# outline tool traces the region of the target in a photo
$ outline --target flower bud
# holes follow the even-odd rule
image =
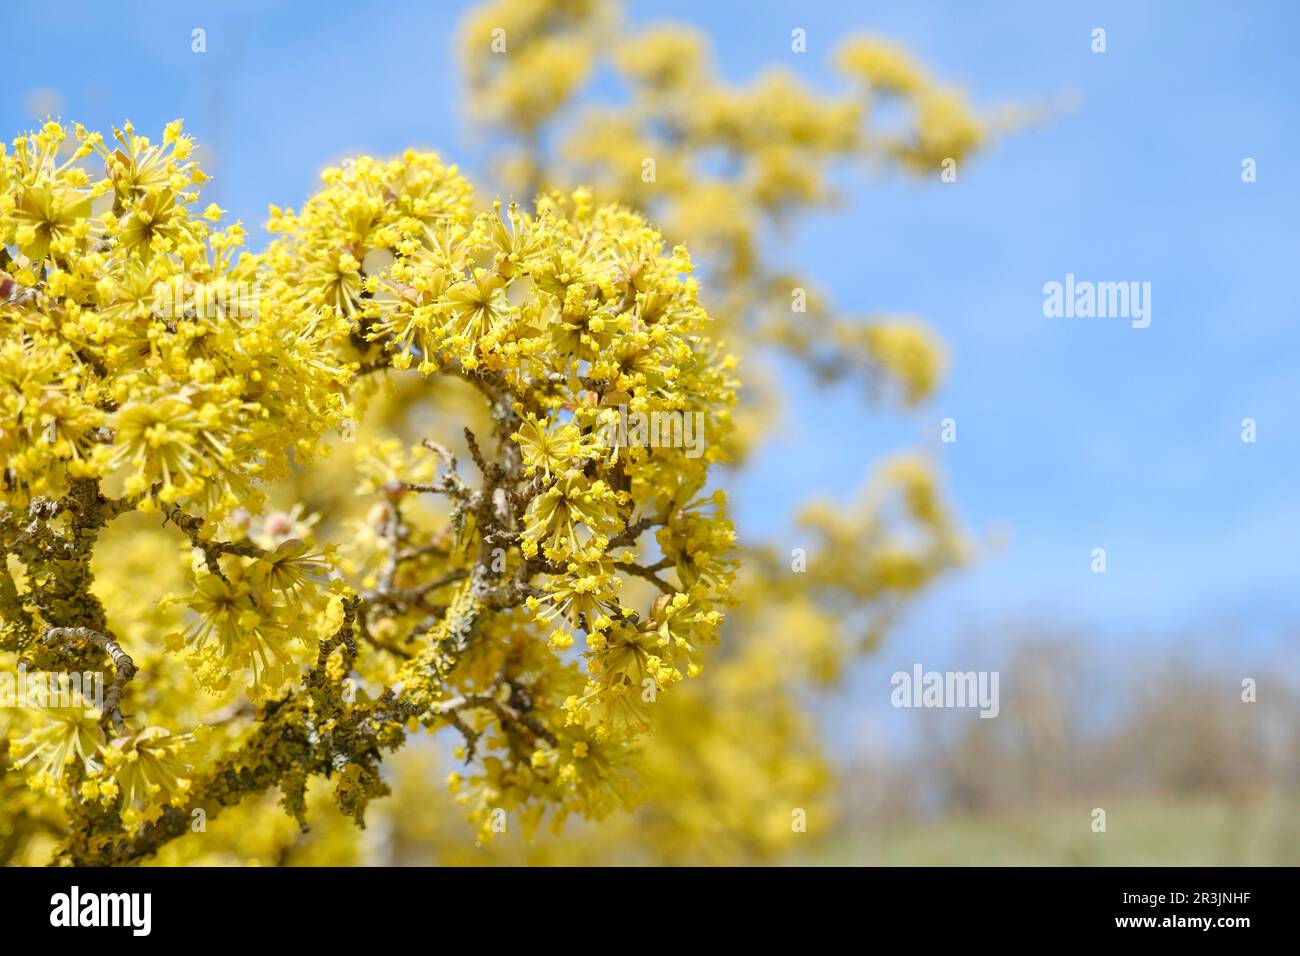
[[[267,516],[264,523],[264,529],[267,534],[276,537],[282,537],[287,535],[292,531],[293,523],[289,515],[282,511],[274,511]]]

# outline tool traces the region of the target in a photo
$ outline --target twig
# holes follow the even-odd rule
[[[649,581],[665,594],[672,595],[678,593],[675,587],[657,576],[655,569],[631,563],[621,563],[617,564],[618,569],[645,579]]]
[[[666,523],[666,517],[643,517],[629,525],[620,533],[609,540],[607,548],[611,549],[617,547],[633,545],[642,533],[652,527]]]
[[[436,579],[408,589],[375,589],[361,593],[361,600],[368,604],[393,607],[416,604],[428,594],[446,585],[466,578],[470,572],[462,567],[447,572]]]
[[[187,514],[176,505],[162,504],[161,509],[164,514],[164,525],[169,521],[177,526],[189,539],[192,546],[203,551],[206,564],[210,572],[226,580],[218,559],[222,554],[230,554],[252,558],[265,557],[267,552],[250,541],[236,542],[220,542],[202,538],[200,534],[205,519]]]
[[[114,641],[95,630],[85,627],[49,627],[44,634],[41,642],[52,647],[68,640],[82,640],[105,652],[112,661],[115,672],[114,678],[105,695],[102,706],[102,713],[112,721],[114,727],[120,732],[125,732],[126,728],[120,709],[120,703],[126,684],[137,674],[137,668],[131,657]]]

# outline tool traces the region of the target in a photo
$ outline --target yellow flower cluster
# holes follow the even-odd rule
[[[14,767],[27,773],[28,786],[57,798],[67,798],[67,787],[74,784],[81,799],[118,805],[123,821],[130,825],[158,817],[166,806],[182,801],[190,789],[192,761],[202,751],[203,727],[197,733],[175,735],[157,726],[109,740],[104,733],[98,711],[78,708],[45,708],[37,716],[28,734],[13,738],[10,749]]]
[[[878,321],[844,314],[810,292],[812,282],[768,263],[759,238],[770,228],[785,232],[798,215],[836,203],[836,165],[865,163],[939,178],[950,163],[962,164],[986,142],[991,123],[904,51],[880,38],[849,34],[828,53],[847,83],[833,96],[812,88],[787,66],[766,68],[747,83],[725,82],[717,73],[707,40],[696,31],[675,25],[619,29],[615,4],[598,14],[570,0],[494,0],[468,17],[461,38],[467,84],[484,125],[507,130],[519,150],[497,164],[509,183],[525,194],[580,183],[591,185],[596,195],[644,211],[675,241],[689,242],[712,294],[711,310],[726,336],[751,346],[775,344],[799,357],[819,378],[864,377],[877,393],[893,393],[911,404],[925,399],[939,383],[941,348],[919,325],[906,350],[880,346],[884,337],[895,343],[897,320],[884,318],[881,336],[862,334]],[[628,87],[627,102],[581,110],[575,122],[559,113],[585,79],[607,64]],[[520,100],[517,89],[539,90],[535,58],[565,72],[563,90],[548,91],[538,109]],[[740,422],[741,447],[763,423]],[[751,380],[751,394],[767,399],[768,383]],[[494,30],[505,30],[507,47],[493,46]],[[548,141],[559,140],[559,156],[547,155]]]
[[[24,508],[33,496],[60,497],[71,479],[113,479],[127,496],[149,495],[141,506],[190,502],[213,513],[252,503],[252,481],[286,475],[291,455],[309,456],[316,438],[344,415],[343,371],[320,360],[320,342],[333,333],[327,325],[310,326],[260,300],[261,273],[256,258],[238,254],[244,232],[237,224],[221,233],[210,227],[222,214],[215,206],[196,212],[204,175],[190,158],[194,147],[177,122],[169,125],[158,145],[126,125],[108,146],[101,135],[76,127],[74,141],[54,122],[14,142],[12,153],[0,147],[0,419],[0,446],[6,465],[0,489],[9,505]]]
[[[367,295],[362,277],[375,274],[390,265],[395,251],[405,243],[430,244],[448,222],[462,222],[470,212],[471,189],[455,167],[444,166],[434,154],[410,152],[386,162],[363,156],[324,170],[323,187],[298,214],[272,206],[268,230],[283,237],[265,253],[273,272],[267,293],[276,302],[325,317],[334,316],[353,317]],[[355,330],[347,326],[344,335]]]
[[[490,487],[474,494],[455,471],[455,459],[437,444],[407,452],[389,440],[368,448],[366,458],[385,462],[360,489],[381,497],[345,564],[372,600],[365,625],[385,641],[426,630],[433,640],[396,674],[407,695],[420,702],[425,722],[446,723],[448,705],[500,714],[496,687],[529,701],[532,747],[508,734],[492,741],[506,752],[480,761],[479,772],[458,776],[456,785],[487,824],[493,808],[523,806],[539,792],[569,811],[600,815],[627,799],[626,748],[650,727],[654,700],[684,676],[699,672],[702,649],[715,641],[732,572],[728,554],[733,538],[722,494],[703,491],[710,466],[723,455],[736,385],[732,359],[712,340],[685,249],[669,250],[642,218],[619,206],[596,206],[586,192],[544,196],[531,214],[516,205],[468,216],[460,182],[448,180],[433,222],[367,210],[364,228],[350,234],[357,281],[350,312],[359,346],[356,363],[468,381],[488,399],[497,458],[485,462],[476,443],[471,450]],[[349,179],[327,172],[325,189],[297,215],[282,218],[274,258],[296,269],[286,283],[309,297],[336,286],[328,268],[302,272],[303,251],[369,195],[401,196],[406,169],[441,169],[434,157],[409,153],[400,164],[357,161]],[[526,609],[550,658],[509,651],[527,630],[517,617],[495,622],[483,608],[502,604]],[[630,415],[667,424],[667,442],[639,441],[618,428]],[[661,595],[638,612],[620,594],[627,580],[651,581]],[[432,520],[406,497],[411,492],[447,496],[453,510]],[[671,440],[686,422],[698,423],[698,456]],[[637,564],[641,537],[654,529],[653,563]],[[548,676],[525,690],[517,681],[539,665]],[[454,586],[452,597],[430,617],[430,599]],[[582,640],[585,678],[569,649]],[[477,645],[451,650],[471,628]],[[315,304],[344,312],[331,293]],[[483,727],[467,726],[468,736],[477,744]]]
[[[837,64],[843,73],[863,84],[869,93],[901,100],[913,114],[911,128],[903,133],[884,137],[886,146],[896,158],[916,170],[933,169],[945,160],[959,161],[983,144],[986,137],[985,130],[959,90],[940,86],[903,50],[887,41],[874,37],[854,37],[845,42],[836,53]]]
[[[165,638],[167,648],[174,651],[188,650],[190,662],[202,687],[214,693],[226,690],[235,674],[245,678],[249,695],[256,700],[279,692],[294,675],[310,648],[304,639],[316,630],[314,623],[328,605],[327,577],[331,569],[331,554],[313,551],[303,540],[288,537],[271,549],[257,548],[250,556],[228,555],[218,558],[214,568],[200,549],[193,557],[193,594],[185,602],[194,616],[188,627]]]
[[[468,17],[463,28],[461,48],[465,70],[473,80],[470,107],[484,119],[530,133],[562,109],[590,75],[600,32],[607,19],[607,0],[516,0],[507,4],[487,4]]]
[[[554,807],[553,828],[573,813],[599,817],[634,799],[630,761],[650,728],[657,698],[700,670],[704,648],[716,641],[734,572],[725,496],[706,487],[731,432],[735,361],[712,336],[686,249],[668,247],[640,215],[579,192],[475,212],[468,183],[431,153],[357,159],[323,173],[323,189],[297,212],[271,208],[272,243],[264,255],[239,255],[241,230],[211,231],[220,210],[192,214],[202,179],[178,123],[155,146],[126,126],[114,151],[78,127],[73,149],[53,122],[3,158],[4,355],[6,468],[0,550],[16,559],[0,568],[5,661],[54,672],[78,666],[114,675],[102,712],[66,709],[21,717],[6,736],[13,769],[55,796],[74,823],[62,852],[73,862],[123,862],[158,849],[139,842],[182,833],[186,811],[221,808],[278,784],[290,813],[302,817],[310,777],[329,772],[340,810],[357,818],[384,788],[376,759],[421,726],[461,733],[466,769],[453,784],[485,838],[506,809],[533,827]],[[318,442],[385,398],[372,384],[416,376],[466,387],[480,399],[456,452],[428,439],[409,448],[393,437],[355,447],[359,492],[372,503],[363,522],[277,511],[257,520],[265,495],[311,474]],[[189,546],[178,593],[151,595],[147,627],[128,607],[139,604],[139,548],[157,551],[162,524]],[[215,695],[217,739],[210,751],[181,729],[210,722],[198,690]],[[155,524],[124,540],[109,527],[130,512]],[[95,561],[101,534],[126,560]],[[314,544],[320,533],[340,534],[339,546]],[[478,480],[458,467],[467,452]]]

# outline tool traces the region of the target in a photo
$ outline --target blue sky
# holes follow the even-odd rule
[[[817,392],[798,372],[782,376],[791,404],[783,428],[737,488],[741,522],[751,532],[780,533],[792,505],[816,492],[848,501],[878,458],[895,448],[924,446],[941,459],[958,512],[976,537],[1003,526],[1009,544],[936,589],[913,611],[881,657],[886,670],[940,658],[1025,618],[1063,622],[1122,644],[1168,641],[1198,628],[1223,647],[1270,653],[1285,646],[1296,615],[1300,387],[1293,372],[1300,344],[1294,283],[1300,180],[1288,166],[1300,152],[1295,52],[1300,7],[1290,3],[792,3],[631,3],[632,22],[672,19],[699,25],[713,37],[723,73],[736,80],[779,61],[818,85],[833,83],[826,55],[843,34],[864,29],[898,39],[979,104],[1076,102],[1049,123],[999,142],[948,185],[867,174],[845,179],[847,202],[833,214],[806,221],[790,254],[820,279],[846,313],[901,312],[923,315],[944,334],[956,361],[941,397],[907,417],[868,411],[853,388]],[[214,198],[251,226],[262,222],[267,204],[299,205],[325,162],[361,148],[382,153],[425,144],[457,158],[473,177],[489,148],[470,134],[459,110],[452,40],[463,3],[325,4],[286,2],[61,4],[57,24],[37,6],[11,10],[0,126],[11,134],[30,125],[31,92],[56,89],[64,116],[102,129],[129,116],[143,130],[183,115],[189,131],[213,146]],[[1041,286],[1069,272],[1083,279],[1152,282],[1152,324],[1141,331],[1120,320],[1044,319]],[[939,420],[957,419],[959,442],[938,444]],[[809,54],[788,51],[793,27],[807,30]],[[1108,573],[1091,574],[1090,551],[1107,548]],[[1257,159],[1258,183],[1240,182],[1242,158]],[[1257,444],[1239,440],[1244,416],[1258,420]],[[189,50],[193,27],[207,29],[207,54]],[[1090,31],[1107,29],[1108,52],[1091,53]]]

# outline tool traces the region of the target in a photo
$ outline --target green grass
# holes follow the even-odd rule
[[[1111,866],[1300,865],[1300,793],[1279,793],[1268,796],[1234,800],[1220,796],[1127,797],[1009,813],[953,816],[934,820],[886,823],[876,828],[858,827],[829,841],[815,862],[834,865],[1106,865]],[[1106,810],[1106,833],[1092,832],[1092,809],[1098,805]]]

